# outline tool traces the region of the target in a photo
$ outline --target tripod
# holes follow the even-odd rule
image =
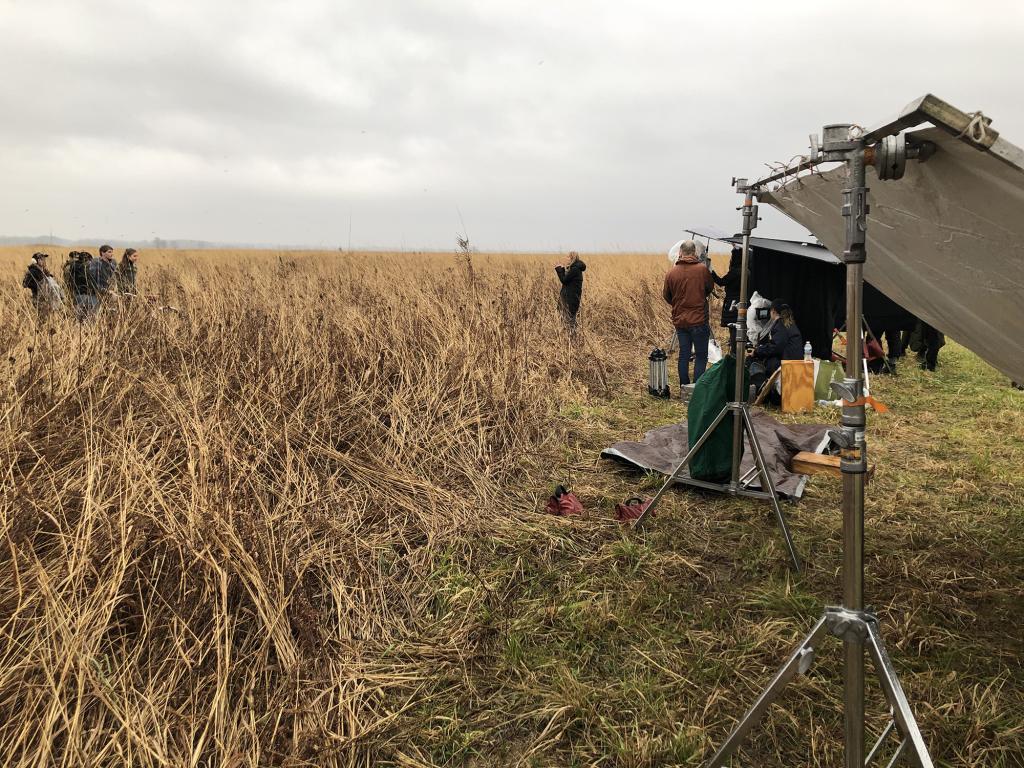
[[[902,738],[889,764],[894,765],[897,759],[908,751],[918,768],[933,768],[922,737],[880,635],[877,618],[868,611],[851,611],[841,607],[829,606],[812,630],[799,645],[720,748],[707,764],[708,768],[721,768],[760,721],[769,707],[798,674],[806,674],[815,660],[818,645],[829,633],[856,647],[861,665],[864,644],[871,655],[876,675],[890,707],[890,719],[861,765],[868,766],[878,754],[895,729]],[[861,709],[860,738],[863,739],[863,709]]]
[[[866,158],[889,158],[902,151],[898,139],[878,128],[873,134],[883,140],[874,147],[852,125],[833,125],[824,127],[820,162],[845,162],[850,174],[849,188],[844,189],[842,214],[846,222],[844,260],[846,264],[847,292],[847,329],[857,329],[855,342],[847,344],[846,379],[831,386],[843,400],[842,428],[830,432],[831,439],[840,446],[843,487],[843,607],[827,607],[821,617],[708,763],[708,768],[722,768],[795,675],[808,672],[820,641],[829,633],[841,639],[845,647],[844,702],[845,768],[863,768],[881,754],[881,749],[895,730],[901,740],[889,763],[890,768],[904,755],[908,755],[917,768],[934,768],[924,741],[880,636],[877,617],[863,606],[863,536],[865,485],[867,466],[862,361],[863,270],[866,259],[867,193],[865,170]],[[890,707],[891,719],[865,759],[864,698],[864,646],[873,659],[875,673]],[[902,177],[904,156],[897,167],[878,165],[879,179]],[[780,177],[773,175],[743,189],[749,197],[764,185]]]
[[[655,509],[670,486],[676,481],[693,486],[734,495],[771,501],[776,518],[795,571],[800,573],[802,565],[794,545],[751,418],[750,407],[744,392],[744,368],[741,353],[746,335],[749,243],[751,233],[757,223],[757,207],[748,194],[741,209],[743,218],[740,298],[737,304],[737,321],[732,327],[732,354],[736,362],[736,372],[733,401],[725,405],[710,425],[677,465],[640,516],[634,521],[634,527],[639,526],[647,515]],[[723,421],[731,413],[733,420],[733,437],[730,482],[718,483],[699,480],[688,476],[679,477]],[[749,443],[754,459],[754,467],[741,476],[740,467],[744,435]],[[749,486],[756,477],[760,479],[761,488],[757,491]]]

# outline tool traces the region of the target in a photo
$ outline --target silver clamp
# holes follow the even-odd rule
[[[877,617],[869,611],[855,611],[842,607],[830,606],[825,609],[826,623],[831,634],[844,641],[861,643],[868,637],[870,625],[877,625]]]

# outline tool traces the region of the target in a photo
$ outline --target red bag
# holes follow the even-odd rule
[[[638,519],[644,512],[652,500],[638,497],[630,497],[625,502],[617,504],[615,509],[616,515],[616,519],[620,522],[628,522]],[[652,517],[656,515],[656,511],[651,513]]]
[[[881,345],[875,338],[870,338],[865,342],[864,349],[864,357],[869,361],[880,359],[884,357],[884,353]]]
[[[560,485],[555,488],[554,494],[546,501],[545,509],[548,513],[559,516],[578,516],[583,514],[583,505],[575,495],[564,488],[565,487]]]

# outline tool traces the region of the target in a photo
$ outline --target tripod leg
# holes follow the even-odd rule
[[[904,752],[907,745],[907,741],[905,739],[899,746],[889,763],[888,762],[887,768],[894,768],[900,758]]]
[[[802,569],[801,563],[790,534],[778,500],[778,495],[769,474],[765,460],[758,441],[748,409],[742,408],[743,416],[756,464],[762,477],[763,489],[769,493],[776,517],[796,572],[800,573]]]
[[[634,522],[633,527],[638,527],[646,515],[655,509],[661,498],[674,481],[682,469],[687,466],[692,458],[703,446],[731,409],[726,405],[709,427],[682,459],[642,513]]]
[[[909,750],[917,768],[934,768],[922,736],[898,678],[886,651],[878,629],[877,621],[867,621],[868,632],[867,645],[874,664],[875,670],[886,697],[892,709],[894,719],[905,744],[900,750]]]
[[[807,671],[813,661],[815,648],[818,642],[827,631],[827,617],[823,616],[792,654],[750,709],[737,724],[727,739],[707,764],[707,768],[721,768],[735,752],[749,733],[760,721],[769,707],[796,675]]]
[[[864,761],[864,766],[869,766],[875,757],[883,746],[885,742],[891,734],[895,726],[895,720],[890,720],[881,734],[876,741],[868,755]]]

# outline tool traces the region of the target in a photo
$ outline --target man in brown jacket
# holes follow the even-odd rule
[[[688,372],[692,346],[694,361],[694,383],[706,370],[710,333],[707,298],[713,289],[713,280],[710,272],[698,259],[694,242],[686,241],[680,246],[679,257],[675,265],[665,276],[663,297],[672,307],[672,322],[675,327],[679,343],[678,369],[681,386],[688,386],[690,381]]]

